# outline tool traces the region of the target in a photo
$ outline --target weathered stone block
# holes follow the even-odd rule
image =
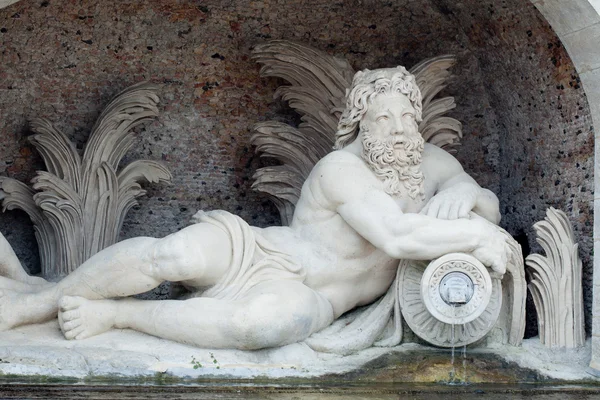
[[[600,136],[600,67],[593,70],[580,73],[580,76],[582,80],[590,108],[591,116],[596,127],[595,137],[597,141]]]
[[[594,24],[600,22],[600,16],[595,11],[592,5],[587,1],[572,1],[550,0],[532,0],[532,2],[544,16],[552,26],[555,31],[560,35],[577,31]]]
[[[563,36],[562,39],[563,43],[569,54],[576,54],[576,57],[573,58],[575,65],[580,73],[582,73],[593,70],[600,67],[600,47],[598,44],[600,41],[600,22],[593,24],[582,29]]]

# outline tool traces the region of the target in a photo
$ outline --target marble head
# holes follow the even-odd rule
[[[385,69],[360,71],[354,76],[352,88],[347,93],[346,108],[339,121],[335,149],[341,149],[361,136],[362,146],[362,157],[374,174],[383,182],[386,193],[393,195],[407,195],[414,199],[423,197],[424,191],[423,183],[424,177],[420,169],[424,145],[424,141],[419,132],[417,122],[421,120],[422,108],[420,92],[416,84],[415,78],[403,67]]]
[[[357,138],[359,130],[359,123],[368,110],[370,105],[375,98],[383,94],[390,95],[394,94],[406,96],[411,103],[415,111],[415,118],[417,122],[421,122],[422,114],[422,101],[421,94],[416,82],[415,76],[411,74],[402,65],[394,68],[385,68],[374,70],[366,69],[355,74],[351,88],[346,91],[346,107],[342,114],[337,127],[335,149],[340,149],[351,143]]]

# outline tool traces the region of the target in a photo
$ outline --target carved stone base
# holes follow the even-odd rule
[[[494,326],[498,318],[502,303],[502,291],[500,279],[493,279],[485,284],[480,272],[475,269],[470,273],[480,285],[486,285],[475,291],[473,297],[481,296],[479,299],[472,299],[477,310],[467,310],[465,316],[461,310],[456,311],[457,321],[466,323],[454,324],[442,321],[447,319],[438,312],[435,317],[430,310],[440,309],[441,308],[450,313],[451,306],[444,304],[435,288],[428,292],[423,293],[422,284],[423,278],[438,285],[447,273],[460,270],[469,272],[470,268],[460,268],[456,265],[440,263],[440,268],[434,268],[427,276],[423,276],[428,263],[412,261],[399,270],[402,286],[399,290],[400,294],[399,298],[403,317],[413,332],[426,341],[434,345],[442,347],[462,346],[471,344],[483,338]],[[483,302],[483,297],[487,296],[489,288],[489,302]],[[475,312],[479,313],[477,317],[469,320],[469,317]],[[482,310],[478,310],[480,305],[483,305]],[[427,300],[422,299],[425,293]]]
[[[132,383],[164,384],[210,382],[236,382],[240,379],[259,378],[258,384],[268,382],[318,383],[325,382],[363,383],[368,382],[442,382],[447,380],[452,367],[450,350],[443,350],[415,344],[406,344],[392,348],[370,348],[347,356],[319,353],[300,343],[273,349],[253,351],[199,349],[129,330],[113,330],[89,339],[68,341],[61,336],[56,320],[44,324],[24,326],[8,332],[0,332],[0,382],[18,382],[111,383],[115,384]],[[589,358],[589,346],[573,351],[547,349],[535,338],[524,341],[523,347],[505,346],[489,348],[467,349],[466,374],[469,382],[544,382],[549,378],[571,380],[595,379],[585,371]],[[456,377],[462,379],[462,361],[456,369]]]

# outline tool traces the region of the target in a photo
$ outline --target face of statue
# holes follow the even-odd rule
[[[409,99],[401,94],[395,93],[393,94],[382,94],[374,98],[360,123],[360,127],[362,134],[363,158],[377,177],[383,181],[385,190],[388,194],[395,195],[406,193],[413,199],[423,195],[423,175],[420,169],[421,158],[424,147],[424,141],[419,132],[416,120],[416,112]]]
[[[370,103],[369,108],[361,122],[361,129],[368,132],[375,139],[384,143],[389,143],[393,148],[397,159],[405,159],[407,155],[406,143],[413,141],[417,141],[421,138],[416,121],[416,112],[410,101],[406,96],[397,94],[384,94],[378,96]]]

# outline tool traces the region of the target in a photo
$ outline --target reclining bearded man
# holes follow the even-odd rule
[[[16,258],[10,254],[0,266],[1,281],[0,310],[0,330],[51,319],[57,315],[66,339],[84,339],[113,328],[128,328],[184,343],[210,348],[258,349],[297,342],[326,327],[342,314],[358,306],[369,304],[385,293],[394,279],[399,259],[430,260],[451,252],[468,252],[498,273],[504,273],[508,250],[505,238],[494,224],[499,222],[498,200],[492,193],[480,187],[462,168],[456,159],[443,150],[424,142],[416,126],[421,117],[421,96],[414,77],[402,67],[357,72],[347,96],[347,107],[339,121],[336,149],[317,163],[304,185],[290,227],[253,228],[238,217],[223,211],[200,213],[198,222],[162,239],[140,237],[122,241],[96,254],[56,285],[36,285],[16,282],[7,278],[26,279]],[[199,291],[198,297],[182,300],[145,301],[129,298],[115,299],[148,291],[164,281],[177,281]],[[485,218],[468,217],[475,213]]]

